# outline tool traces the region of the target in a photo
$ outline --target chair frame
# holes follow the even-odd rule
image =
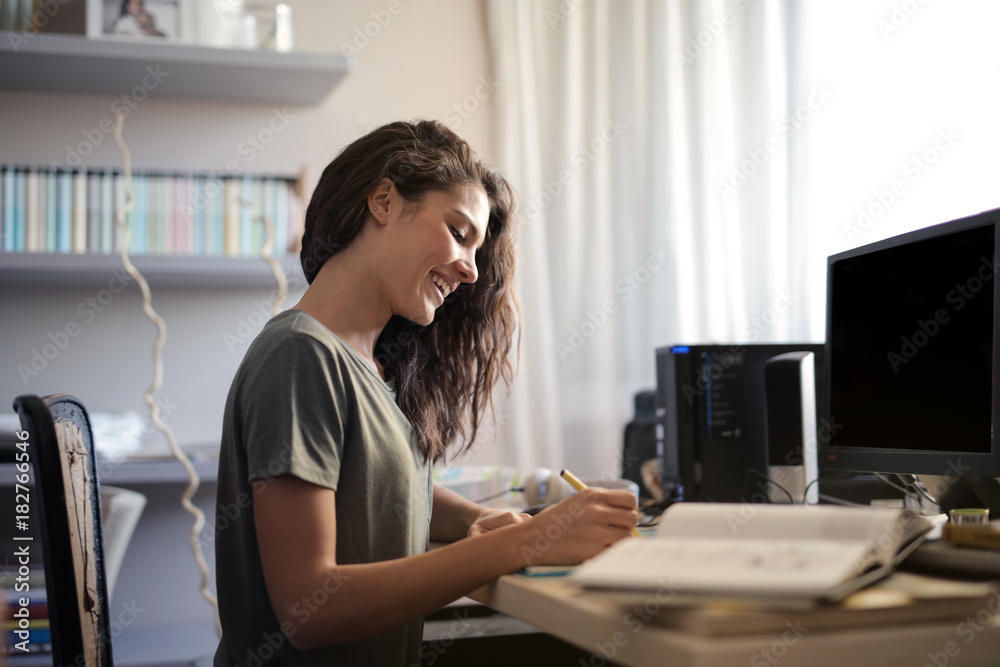
[[[104,571],[99,484],[90,422],[85,408],[76,398],[66,395],[37,396],[25,395],[14,400],[14,408],[20,417],[22,428],[28,432],[36,498],[42,535],[42,555],[44,564],[54,665],[113,667],[107,589]],[[58,440],[56,422],[70,422],[81,431],[86,457],[85,464],[90,494],[89,507],[78,510],[92,513],[94,532],[90,551],[87,544],[73,544],[68,503],[77,502],[73,496],[68,497],[62,462],[68,451]],[[96,581],[77,582],[77,570],[74,563],[74,550],[94,558]],[[97,654],[90,659],[86,657],[84,635],[84,614],[93,615],[98,635],[95,639]]]

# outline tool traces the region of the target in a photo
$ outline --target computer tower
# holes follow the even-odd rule
[[[768,480],[767,414],[765,396],[765,366],[771,358],[792,352],[813,352],[817,368],[822,368],[823,344],[787,344],[673,345],[656,349],[657,395],[657,453],[660,458],[665,499],[728,502],[769,502],[771,485]],[[817,400],[822,402],[821,383],[816,379]]]

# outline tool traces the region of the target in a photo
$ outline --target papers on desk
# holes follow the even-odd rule
[[[595,589],[657,590],[666,587],[682,599],[735,598],[781,601],[788,606],[806,606],[817,601],[835,601],[888,575],[897,562],[911,552],[931,528],[931,523],[907,510],[776,505],[677,503],[666,511],[653,539],[625,539],[580,566],[569,575],[572,582]]]

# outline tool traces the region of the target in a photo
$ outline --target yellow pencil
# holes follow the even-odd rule
[[[559,475],[568,482],[575,490],[580,491],[587,489],[587,485],[584,483],[571,472],[564,468]],[[633,527],[632,530],[632,535],[636,537],[642,537],[641,533],[639,532],[637,528]]]

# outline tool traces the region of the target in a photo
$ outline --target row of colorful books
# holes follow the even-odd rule
[[[128,251],[133,254],[259,256],[267,234],[262,218],[272,221],[276,241],[271,254],[279,256],[296,250],[302,227],[302,207],[294,179],[248,176],[226,177],[190,174],[133,173],[131,188],[133,206],[124,219],[132,232]],[[123,234],[116,216],[126,203],[125,180],[122,172],[110,170],[60,170],[6,165],[0,168],[0,247],[7,252],[90,253],[119,253]]]
[[[0,655],[22,655],[26,653],[48,653],[52,651],[44,568],[40,565],[31,567],[28,577],[20,576],[17,566],[8,566],[0,567],[0,588],[3,592],[3,601],[6,608],[3,620],[3,640],[0,644]],[[27,606],[21,606],[22,598],[28,602]],[[27,613],[26,617],[18,617],[17,613]],[[19,583],[22,590],[16,589]],[[27,630],[27,637],[22,633]],[[28,589],[24,590],[26,584]]]

